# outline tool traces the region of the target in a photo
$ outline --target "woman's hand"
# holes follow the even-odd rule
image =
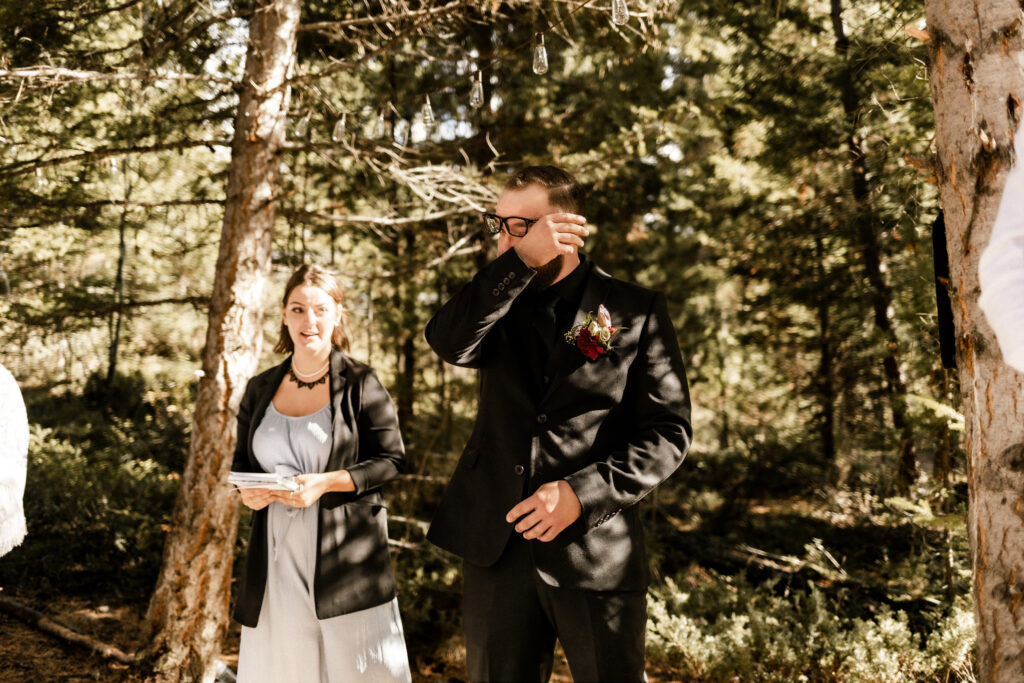
[[[276,500],[276,491],[263,488],[247,488],[243,489],[238,489],[243,503],[252,510],[260,510]]]
[[[301,474],[290,479],[301,487],[296,491],[274,491],[276,501],[295,508],[305,508],[311,506],[325,493],[332,490],[332,481],[340,472]]]

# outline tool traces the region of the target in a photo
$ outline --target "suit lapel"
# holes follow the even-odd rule
[[[250,425],[248,438],[248,453],[250,465],[254,471],[263,471],[255,457],[253,446],[253,440],[257,428],[262,421],[266,411],[284,378],[292,360],[290,355],[284,362],[275,368],[273,372],[265,376],[264,383],[258,390],[258,398],[253,413],[250,417]]]
[[[574,345],[567,342],[564,336],[569,330],[559,330],[560,336],[549,358],[545,374],[552,378],[542,399],[542,404],[567,376],[587,362],[585,358]],[[586,282],[582,296],[573,321],[572,327],[585,321],[588,312],[596,313],[598,306],[604,302],[609,287],[610,277],[595,265],[593,265]]]
[[[328,465],[328,469],[336,469],[339,465],[333,461],[339,452],[334,446],[339,440],[343,434],[347,433],[350,416],[346,415],[345,388],[348,381],[348,365],[344,353],[333,348],[330,359],[330,396],[332,428],[332,443]]]

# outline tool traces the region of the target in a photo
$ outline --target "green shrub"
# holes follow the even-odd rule
[[[165,533],[179,483],[176,464],[182,462],[188,433],[179,409],[168,409],[172,402],[154,400],[142,382],[118,379],[102,401],[100,383],[90,380],[90,389],[81,396],[31,397],[27,403],[31,422],[28,470],[24,499],[28,530],[26,540],[0,562],[0,581],[24,589],[46,590],[56,587],[65,592],[110,591],[132,597],[145,596],[151,590],[159,570]],[[118,401],[108,400],[116,393]]]
[[[779,591],[776,584],[749,585],[743,578],[714,577],[713,581],[684,592],[672,579],[651,590],[647,636],[648,657],[652,664],[684,680],[789,682],[796,681],[892,682],[971,680],[970,659],[974,644],[973,616],[969,605],[959,604],[931,615],[931,631],[919,634],[911,630],[906,613],[880,607],[873,619],[843,617],[840,608],[812,585],[806,590]]]

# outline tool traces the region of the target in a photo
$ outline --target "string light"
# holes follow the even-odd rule
[[[612,0],[611,15],[611,19],[614,24],[620,26],[626,24],[629,19],[629,10],[627,0]]]
[[[294,129],[294,133],[297,138],[305,138],[309,130],[309,124],[312,113],[311,109],[300,119],[295,124]]]
[[[505,60],[512,55],[532,46],[532,69],[536,75],[544,75],[549,69],[549,61],[545,44],[544,33],[563,25],[575,14],[592,4],[595,0],[583,0],[563,17],[547,26],[527,40],[499,53],[483,63],[477,63],[471,80],[469,103],[473,109],[480,109],[486,103],[482,77],[483,71]],[[364,128],[367,138],[375,140],[387,137],[390,129],[396,141],[402,137],[402,124],[409,130],[403,135],[406,142],[412,141],[413,137],[411,121],[400,120],[391,128],[385,113],[390,107],[400,119],[401,115],[390,103],[378,111],[375,122]],[[429,95],[440,92],[458,90],[450,85],[425,94],[420,114],[423,127],[429,129],[438,124]],[[611,19],[614,24],[621,25],[628,23],[630,14],[627,0],[611,0]],[[347,131],[347,112],[342,112],[332,128],[331,139],[336,143],[341,143]],[[296,137],[303,138],[308,135],[310,121],[313,111],[309,110],[303,117],[295,122],[293,132]],[[360,57],[364,53],[360,45]],[[353,132],[353,142],[357,133]]]
[[[381,108],[376,121],[372,129],[371,135],[371,139],[382,139],[387,133],[387,122],[385,116],[386,108]]]
[[[548,70],[549,66],[547,52],[545,47],[543,31],[535,34],[535,42],[532,67],[533,71],[536,75],[544,75]]]
[[[424,104],[422,110],[422,122],[425,127],[430,128],[434,126],[436,121],[430,100],[429,94],[424,96]]]
[[[395,146],[400,147],[408,144],[410,128],[409,122],[405,118],[401,118],[394,124],[393,135],[393,139]]]
[[[484,104],[484,93],[482,79],[482,73],[479,69],[475,72],[475,76],[470,95],[470,104],[474,109],[478,109]]]
[[[331,138],[333,142],[340,143],[344,137],[346,130],[346,122],[347,112],[342,112],[341,116],[339,117],[332,130]]]

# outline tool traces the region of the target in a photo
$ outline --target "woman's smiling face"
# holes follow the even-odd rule
[[[338,305],[330,295],[319,287],[302,284],[293,289],[283,310],[283,319],[296,350],[318,355],[330,351],[332,335],[340,320],[340,311]]]

